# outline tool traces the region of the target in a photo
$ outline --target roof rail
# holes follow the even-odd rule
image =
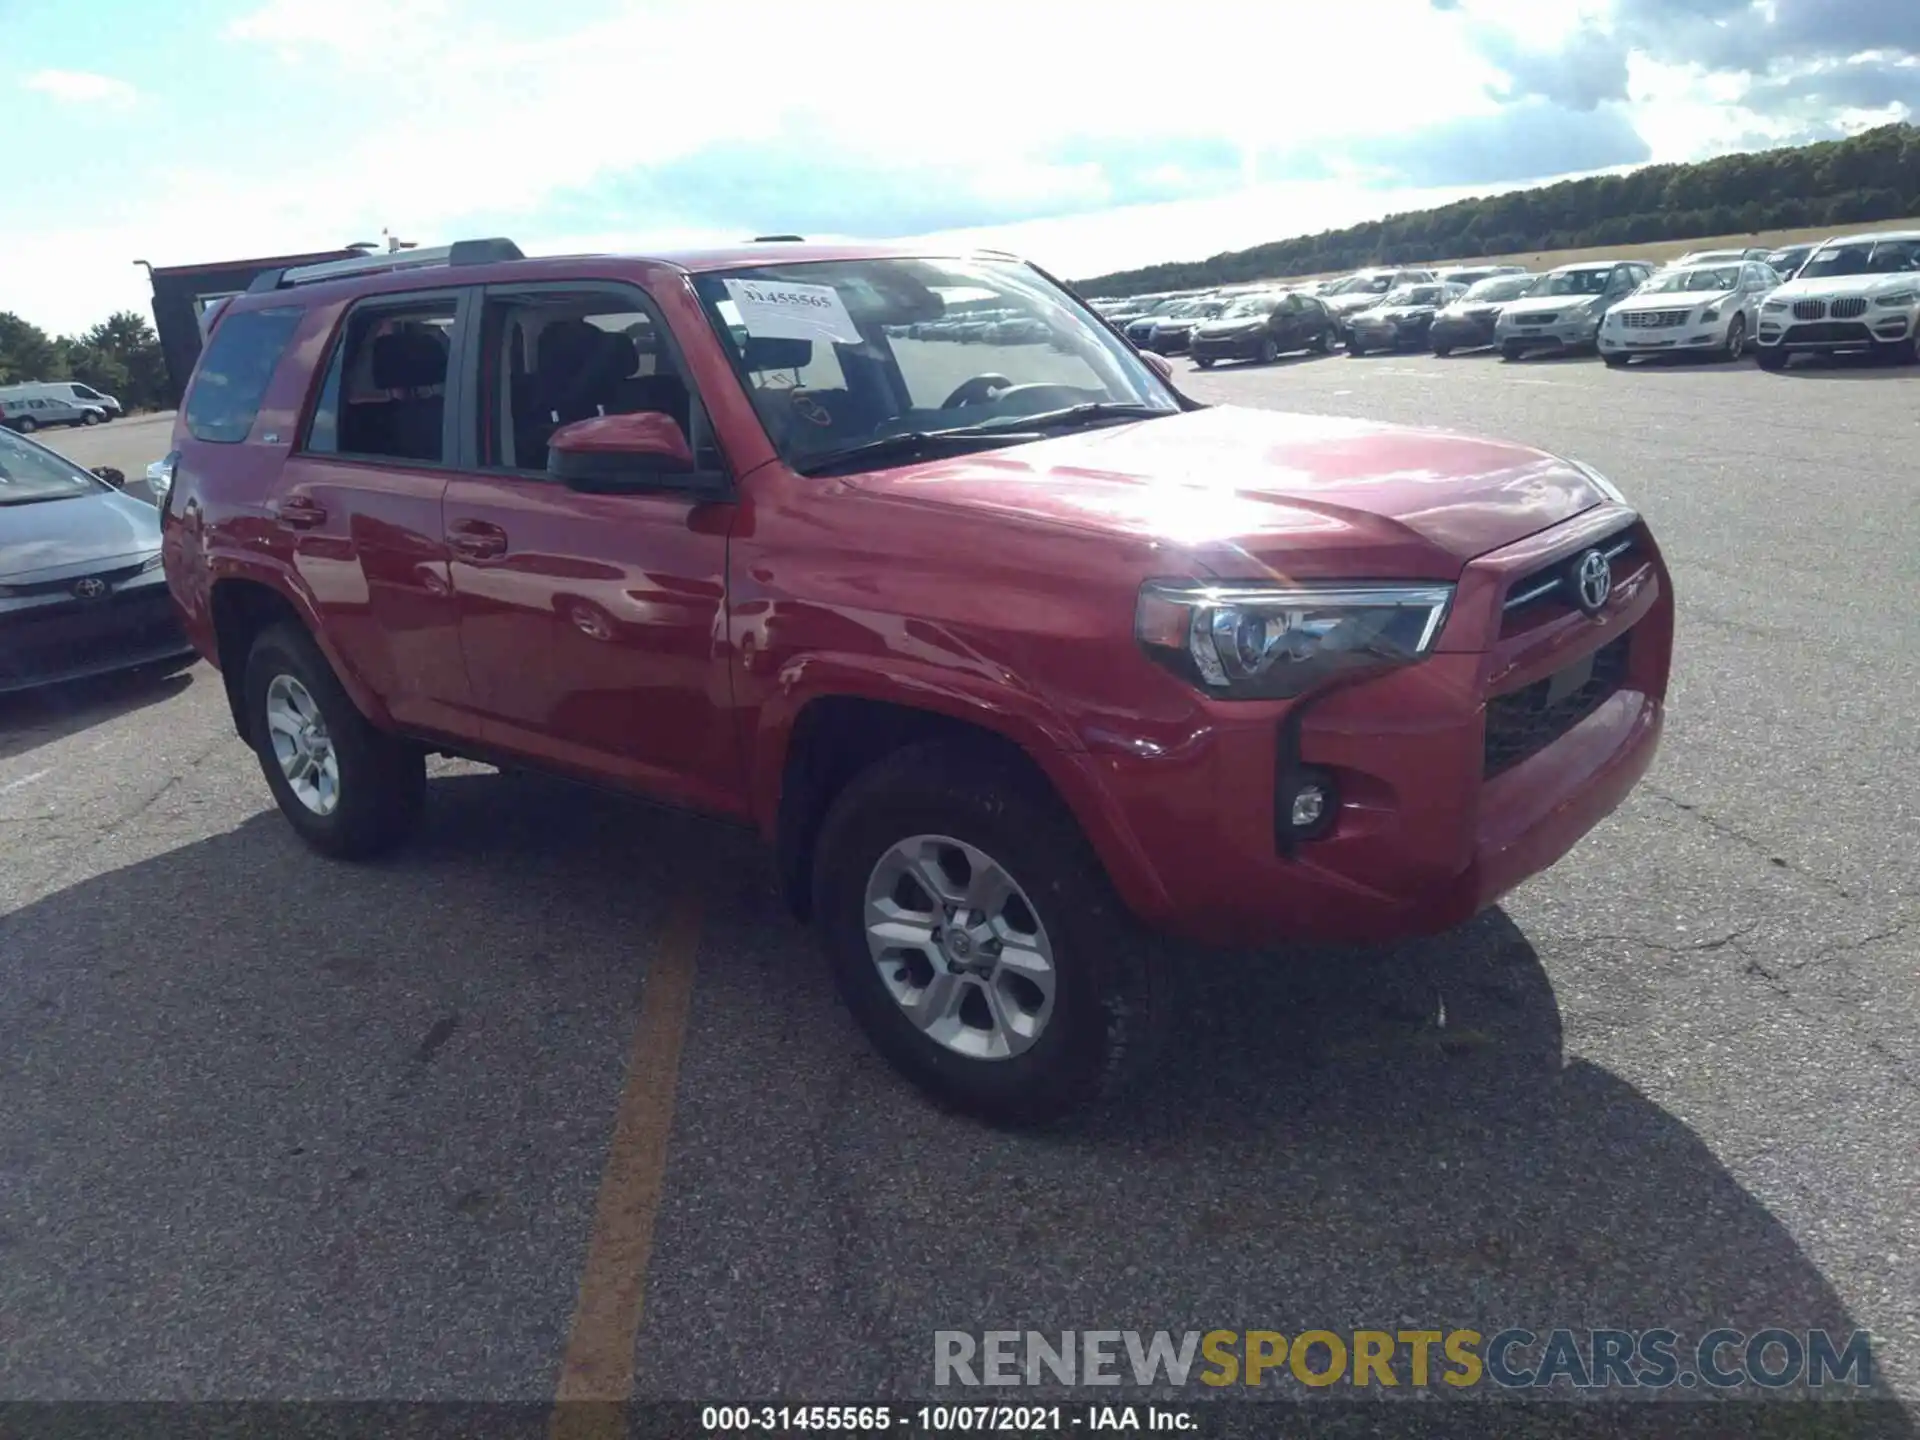
[[[790,234],[754,236],[750,243],[797,242],[804,243],[804,237]]]
[[[496,237],[461,241],[445,246],[369,255],[261,272],[248,287],[248,293],[259,293],[353,276],[437,266],[467,266],[525,259],[523,251],[510,239]]]

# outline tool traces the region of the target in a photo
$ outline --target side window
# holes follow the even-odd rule
[[[479,420],[482,465],[544,472],[549,438],[563,425],[600,415],[652,412],[668,415],[694,444],[693,396],[659,320],[628,295],[587,292],[548,292],[489,299],[482,325]]]
[[[235,313],[216,328],[196,372],[184,406],[188,431],[201,441],[236,444],[246,439],[282,354],[305,310],[299,307],[283,307]]]
[[[331,357],[303,448],[309,453],[431,463],[444,462],[445,388],[458,302],[451,296],[394,303],[375,301],[350,310]]]

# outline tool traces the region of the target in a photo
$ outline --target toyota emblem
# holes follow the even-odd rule
[[[73,591],[76,597],[85,600],[97,599],[107,594],[108,586],[105,581],[97,577],[85,577],[74,584]]]
[[[1611,593],[1611,575],[1609,558],[1596,548],[1584,553],[1575,564],[1573,576],[1575,590],[1579,607],[1589,615],[1597,614],[1605,605]]]

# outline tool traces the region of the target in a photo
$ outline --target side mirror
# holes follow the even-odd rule
[[[552,478],[579,489],[691,488],[686,477],[694,476],[696,465],[686,436],[675,419],[656,411],[597,416],[560,426],[548,439],[548,473]]]
[[[123,489],[127,483],[125,473],[116,468],[103,466],[94,468],[91,473],[117,489]]]
[[[1171,383],[1174,374],[1172,365],[1166,358],[1158,353],[1143,351],[1141,356],[1151,368],[1164,380]]]

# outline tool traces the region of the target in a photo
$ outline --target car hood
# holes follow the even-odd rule
[[[1505,307],[1515,302],[1475,302],[1467,304],[1455,303],[1444,307],[1439,313],[1455,318],[1483,318],[1497,314]]]
[[[1234,335],[1248,333],[1262,328],[1266,322],[1257,317],[1235,317],[1231,319],[1219,319],[1203,322],[1198,328],[1198,332],[1210,335]]]
[[[1372,307],[1380,303],[1382,296],[1375,294],[1348,294],[1324,297],[1323,304],[1329,309],[1337,313],[1344,314]]]
[[[1397,321],[1429,317],[1435,313],[1439,307],[1429,305],[1417,306],[1376,307],[1364,312],[1364,318],[1370,321],[1380,320]]]
[[[1920,291],[1920,273],[1911,272],[1807,278],[1788,281],[1767,294],[1768,299],[1832,298],[1862,296],[1869,297],[1888,293]]]
[[[1192,328],[1206,322],[1198,317],[1180,317],[1163,319],[1158,322],[1159,328]]]
[[[1728,299],[1734,292],[1730,290],[1708,291],[1663,292],[1630,296],[1612,308],[1618,311],[1644,311],[1689,310],[1714,304]]]
[[[1501,307],[1503,315],[1509,316],[1532,313],[1550,313],[1589,305],[1602,297],[1590,295],[1531,296],[1504,303]]]
[[[103,492],[72,499],[0,506],[0,576],[0,581],[17,581],[35,578],[58,578],[62,570],[84,571],[101,563],[154,553],[162,542],[157,508],[117,492]]]
[[[1142,541],[1144,555],[1177,548],[1217,576],[1240,578],[1273,576],[1452,579],[1470,558],[1546,529],[1607,499],[1580,468],[1539,450],[1440,431],[1222,406],[1121,426],[1087,430],[1025,445],[847,477],[850,489],[895,501],[960,508]]]

